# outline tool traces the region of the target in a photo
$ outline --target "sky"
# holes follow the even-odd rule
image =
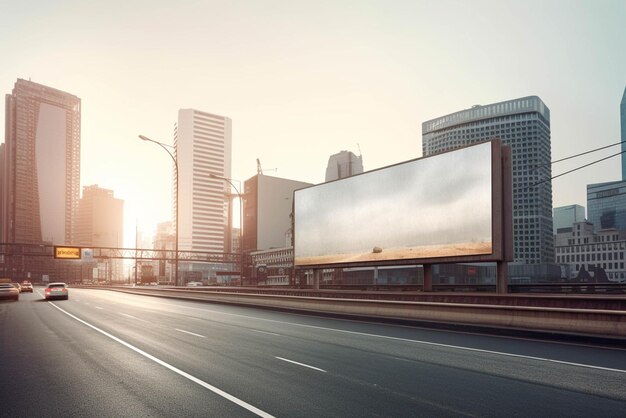
[[[125,247],[135,247],[135,224],[141,231],[154,231],[156,223],[171,219],[171,159],[160,147],[137,139],[140,134],[171,145],[178,108],[194,108],[233,119],[232,178],[242,182],[256,174],[256,158],[260,159],[265,174],[312,183],[323,183],[328,156],[344,149],[362,154],[365,171],[421,157],[421,123],[469,107],[533,95],[539,96],[551,110],[552,161],[620,141],[619,106],[626,83],[626,4],[623,0],[433,1],[410,0],[254,1],[73,0],[39,1],[0,0],[0,92],[10,93],[18,77],[76,94],[82,101],[81,186],[98,184],[125,201]],[[574,204],[586,205],[586,184],[620,179],[620,161],[617,157],[553,180],[553,207]],[[617,147],[552,166],[554,175],[620,151]]]

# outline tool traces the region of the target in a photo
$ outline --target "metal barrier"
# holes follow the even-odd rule
[[[327,292],[324,297],[308,295],[282,294],[262,294],[260,289],[203,289],[134,287],[104,287],[111,290],[162,297],[243,305],[276,309],[393,320],[411,321],[424,323],[461,325],[494,329],[568,335],[587,336],[615,339],[626,342],[626,298],[616,298],[617,304],[609,305],[609,309],[600,309],[598,302],[605,303],[604,298],[595,298],[596,303],[587,308],[532,306],[525,306],[502,303],[508,300],[524,301],[518,295],[476,295],[476,300],[466,299],[474,303],[418,301],[376,300],[364,298],[351,298],[348,293],[337,294],[330,298]],[[546,296],[547,300],[554,299],[564,299],[584,307],[588,298],[575,296],[571,297],[556,297]],[[540,301],[544,298],[537,295],[525,296]],[[422,295],[431,297],[432,293]]]

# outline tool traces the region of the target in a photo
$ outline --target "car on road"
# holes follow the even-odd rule
[[[69,297],[68,284],[61,282],[55,282],[53,283],[49,283],[45,289],[45,300],[58,299],[63,299],[67,300]]]
[[[20,300],[19,299],[19,290],[11,283],[0,283],[0,299],[12,299],[16,301]]]
[[[22,291],[21,285],[18,283],[12,283],[13,286],[18,289],[19,293],[23,292]]]
[[[192,281],[187,283],[187,286],[192,287],[203,286],[203,284],[202,282]]]
[[[27,281],[23,281],[21,284],[21,292],[28,292],[33,293],[33,287],[31,282]]]

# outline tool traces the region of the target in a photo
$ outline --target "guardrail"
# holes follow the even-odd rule
[[[610,282],[594,283],[580,283],[565,282],[561,283],[509,283],[508,287],[509,293],[558,293],[562,294],[577,293],[592,294],[596,293],[603,294],[626,294],[626,283],[614,283]],[[420,284],[328,284],[319,286],[323,289],[344,290],[398,291],[419,291],[424,287]],[[433,291],[478,292],[495,292],[496,284],[433,284]]]
[[[270,294],[250,293],[196,289],[174,288],[168,289],[144,287],[101,287],[107,289],[130,293],[198,301],[206,301],[295,311],[407,321],[437,324],[447,324],[473,326],[486,328],[598,337],[623,340],[626,342],[626,311],[619,309],[584,309],[537,306],[522,306],[488,303],[460,303],[359,299],[338,296],[332,298],[306,295]]]

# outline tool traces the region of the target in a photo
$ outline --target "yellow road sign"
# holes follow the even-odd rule
[[[76,247],[54,246],[54,258],[59,259],[81,259],[81,247]]]

